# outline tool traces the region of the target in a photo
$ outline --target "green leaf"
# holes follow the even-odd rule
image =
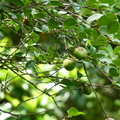
[[[26,69],[33,68],[35,65],[35,61],[33,60],[29,60],[26,64]]]
[[[77,24],[76,20],[73,18],[68,18],[64,21],[64,25],[65,29],[67,27],[73,26]]]
[[[107,30],[108,34],[112,34],[118,31],[119,27],[119,23],[117,21],[113,21],[109,23],[107,27]]]
[[[103,49],[98,51],[98,54],[102,54],[107,57],[108,55],[108,50],[107,52],[106,47],[103,51]]]
[[[112,41],[119,44],[117,45],[120,45],[120,39],[113,39]]]
[[[48,51],[55,52],[55,48],[51,46],[50,45],[47,49]]]
[[[91,10],[88,8],[87,8],[88,5],[89,7],[92,6],[92,0],[87,0],[83,3],[82,7],[83,5],[84,7],[82,8],[81,9],[80,15],[85,15],[90,14],[92,10]],[[86,6],[86,8],[84,8],[85,6]]]
[[[98,42],[94,42],[93,45],[94,46],[104,45],[108,45],[108,43],[104,41],[96,41]]]
[[[84,76],[78,71],[77,72],[77,77],[80,78]]]
[[[120,52],[120,46],[117,46],[113,51],[113,53],[117,53]]]
[[[74,83],[71,81],[66,80],[62,80],[60,83],[65,85],[68,86],[74,86]]]
[[[81,32],[80,31],[79,36],[81,39],[86,38],[87,38],[87,34],[85,32]]]
[[[24,3],[20,0],[11,0],[9,1],[16,5],[23,7],[24,5]]]
[[[85,27],[84,32],[90,36],[92,35],[92,29],[90,28],[86,28]]]
[[[101,34],[98,36],[98,39],[105,42],[106,41],[108,41],[108,38],[105,36]],[[101,26],[104,27],[106,26]],[[107,31],[107,27],[106,30]],[[108,32],[106,32],[106,33],[107,33]]]
[[[117,64],[117,67],[120,67],[120,59],[115,59],[117,60],[113,60],[113,62],[116,66]]]
[[[14,59],[19,62],[20,61],[21,61],[26,58],[22,56],[25,54],[22,52],[18,52],[14,54],[13,59]]]
[[[116,81],[112,82],[111,87],[113,87],[120,88],[120,82],[119,81],[115,82]],[[119,80],[119,79],[118,78],[118,80]]]
[[[59,1],[52,1],[51,0],[50,5],[55,6],[63,6],[63,3]]]
[[[119,9],[120,7],[120,0],[117,0],[116,4],[115,2],[115,7]]]
[[[0,30],[0,40],[2,40],[5,36],[4,35]]]
[[[104,15],[99,18],[97,24],[98,22],[98,25],[102,26],[106,26],[110,23],[109,22],[117,20],[117,16],[115,14],[111,13],[108,13]]]
[[[42,25],[42,31],[45,32],[49,32],[49,29],[47,25]]]
[[[109,17],[108,19],[107,15],[105,15],[101,16],[98,20],[98,25],[102,26],[103,25],[107,25],[109,22]]]
[[[120,83],[120,78],[117,78],[119,79],[115,82]]]
[[[41,12],[42,13],[35,14],[35,18],[42,18],[46,16],[46,14]]]
[[[101,32],[105,34],[107,34],[107,27],[105,26],[101,26],[100,29]]]
[[[106,56],[104,54],[100,54],[98,53],[91,56],[94,58],[100,58]]]
[[[119,76],[119,72],[118,72],[117,68],[111,67],[109,70],[109,74],[112,76]]]
[[[6,10],[6,6],[1,2],[0,3],[0,9],[4,11]]]
[[[114,0],[99,0],[99,2],[104,3],[112,4],[116,1]]]
[[[93,41],[97,40],[98,36],[98,32],[94,29],[89,28],[85,28],[84,31],[88,36],[91,40],[92,38],[92,42]]]
[[[40,61],[44,60],[45,56],[42,54],[41,54],[37,57],[38,61]]]
[[[114,38],[120,39],[120,34],[118,34],[120,33],[116,34],[115,33]]]
[[[69,117],[81,115],[82,115],[86,114],[83,112],[79,112],[75,107],[71,107],[68,111],[67,109],[68,117]]]
[[[53,19],[50,19],[48,23],[49,29],[54,29],[58,26],[58,22]]]
[[[27,15],[29,18],[30,13],[31,15],[32,10],[26,9],[23,10],[23,11],[26,17]]]
[[[98,32],[94,29],[90,32],[92,33],[92,38],[93,40],[97,40],[98,36]]]
[[[35,31],[40,33],[41,32],[42,34],[42,31],[37,27],[33,27]],[[38,38],[38,40],[39,40],[39,39]]]
[[[92,22],[99,19],[102,15],[103,14],[96,13],[98,14],[94,14],[89,17],[88,16],[87,22],[91,23]]]
[[[120,88],[120,83],[117,83],[116,81],[116,87]]]
[[[113,53],[113,49],[111,45],[109,44],[108,43],[107,49],[108,53],[112,54]]]
[[[93,55],[96,53],[96,48],[92,46],[90,46],[90,54]]]
[[[38,42],[40,38],[40,36],[34,32],[33,31],[30,35],[30,36],[34,42]],[[38,28],[34,27],[35,30]]]

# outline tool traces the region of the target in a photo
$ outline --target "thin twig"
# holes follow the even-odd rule
[[[101,101],[96,92],[93,86],[88,74],[87,69],[84,63],[83,64],[85,72],[86,75],[90,84],[91,88],[92,88],[95,95],[100,104],[101,107],[106,118],[108,118],[108,116],[103,106]]]

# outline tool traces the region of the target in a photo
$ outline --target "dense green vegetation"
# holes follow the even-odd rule
[[[1,0],[0,3],[0,120],[81,120],[119,120],[120,110],[120,67],[120,0]],[[70,60],[70,63],[63,63],[64,59]],[[74,66],[67,66],[72,64]],[[78,47],[83,49],[77,49]],[[74,52],[77,50],[78,53]]]

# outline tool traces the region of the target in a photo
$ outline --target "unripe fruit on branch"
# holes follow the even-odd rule
[[[64,60],[63,63],[64,68],[69,71],[73,70],[75,67],[75,61],[72,60],[68,58]]]
[[[82,90],[84,94],[89,95],[92,93],[92,88],[89,86],[83,86]]]
[[[73,54],[76,58],[80,60],[80,59],[88,57],[87,56],[87,50],[85,48],[81,47],[77,47],[77,49],[76,47],[73,53]]]

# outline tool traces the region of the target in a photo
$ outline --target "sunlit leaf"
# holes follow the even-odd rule
[[[91,23],[92,22],[99,19],[102,15],[103,14],[96,13],[98,14],[94,14],[89,17],[88,16],[87,22]]]
[[[42,31],[44,32],[48,32],[49,31],[49,27],[46,25],[42,25]]]
[[[120,59],[115,59],[117,60],[113,60],[113,63],[119,67],[120,67]]]
[[[4,38],[4,34],[0,31],[0,40]]]
[[[120,46],[118,46],[112,51],[115,53],[116,53],[120,52]]]
[[[111,45],[110,44],[107,46],[107,50],[111,55],[113,53],[113,49]]]
[[[1,41],[0,39],[0,46],[7,46],[7,44],[9,40],[9,38],[8,37],[4,37]],[[0,47],[0,52],[1,52],[5,50],[5,47]],[[2,33],[1,34],[2,36]]]
[[[67,109],[68,117],[69,117],[81,115],[82,115],[86,114],[83,112],[79,112],[75,107],[71,107],[68,111]]]
[[[42,32],[38,27],[34,27],[34,30],[37,32]],[[39,40],[39,38],[37,36],[38,39],[36,40]]]
[[[11,95],[6,95],[6,100],[12,103],[13,106],[17,106],[20,102],[19,99],[17,99],[13,97],[9,96]]]
[[[119,9],[120,7],[120,0],[117,0],[116,4],[115,2],[115,7]]]

